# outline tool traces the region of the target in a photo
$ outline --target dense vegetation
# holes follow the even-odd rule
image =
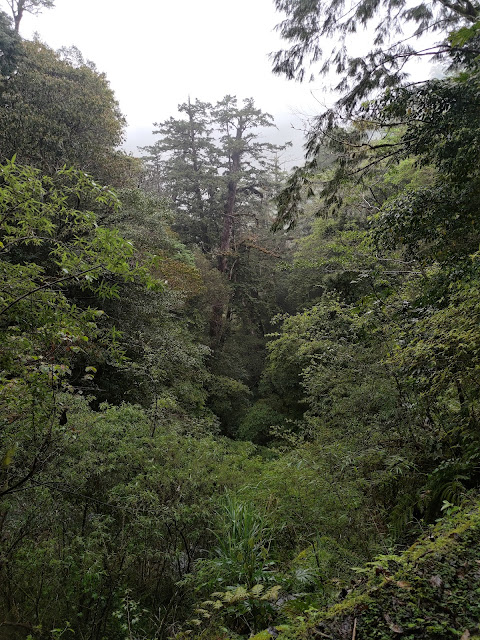
[[[287,14],[279,29],[292,48],[275,55],[275,72],[303,78],[307,57],[320,61],[322,36],[347,34],[379,17],[375,47],[362,63],[342,48],[323,59],[323,73],[336,62],[344,94],[335,108],[312,123],[306,164],[287,175],[281,169],[282,148],[262,141],[261,133],[274,123],[252,100],[226,96],[213,105],[197,99],[179,105],[179,115],[154,125],[157,139],[138,159],[119,151],[125,122],[106,78],[74,48],[54,51],[41,41],[24,42],[18,34],[22,13],[53,5],[52,0],[11,2],[13,21],[0,14],[0,640],[56,640],[70,636],[86,640],[330,638],[472,638],[480,635],[478,544],[480,464],[479,386],[480,354],[480,223],[478,6],[467,1],[408,7],[402,3],[360,1],[352,15],[342,23],[343,3],[276,0],[277,8]],[[400,43],[387,47],[388,32],[414,21],[418,36],[441,27],[443,40],[434,50],[449,66],[444,78],[405,83],[402,60],[426,53]]]

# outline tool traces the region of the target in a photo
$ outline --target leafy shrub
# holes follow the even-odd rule
[[[272,439],[271,432],[271,426],[281,426],[285,421],[285,417],[269,405],[267,401],[263,400],[259,400],[250,408],[240,424],[238,432],[239,439],[244,440],[248,440],[256,444],[263,445],[267,444]]]

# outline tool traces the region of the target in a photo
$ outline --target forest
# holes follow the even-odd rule
[[[54,50],[39,39],[22,39],[19,26],[25,13],[49,9],[53,0],[12,0],[0,23],[0,640],[323,640],[466,640],[480,638],[480,27],[480,4],[474,0],[360,0],[353,5],[337,0],[274,0],[284,49],[272,55],[273,72],[295,82],[337,73],[337,102],[310,122],[303,164],[286,172],[281,158],[288,146],[269,143],[263,134],[276,123],[252,98],[219,94],[216,103],[181,95],[177,114],[154,124],[154,142],[134,155],[121,151],[126,121],[106,76],[75,47]],[[443,65],[436,77],[411,79],[407,66],[427,56]],[[372,36],[369,53],[357,58],[350,37],[365,27]]]

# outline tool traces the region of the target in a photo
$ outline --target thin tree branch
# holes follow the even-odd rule
[[[87,269],[79,273],[59,278],[51,282],[46,283],[36,288],[31,290],[13,301],[5,307],[0,311],[0,315],[2,315],[8,311],[12,307],[22,300],[39,291],[65,281],[77,278],[90,272],[95,270],[105,268],[101,265],[97,265],[97,266]]]

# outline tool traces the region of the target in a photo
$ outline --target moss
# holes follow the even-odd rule
[[[264,630],[254,635],[250,640],[273,640],[271,639],[278,636],[276,635],[280,633],[285,634],[290,631],[290,625],[276,625],[271,633],[269,630]]]
[[[264,630],[254,635],[250,640],[272,640],[272,635],[268,630]]]
[[[442,640],[468,638],[472,640],[480,637],[480,499],[473,506],[443,520],[427,535],[399,556],[391,556],[372,564],[367,582],[350,594],[343,602],[325,610],[310,610],[302,617],[296,619],[288,630],[279,630],[278,640],[305,640],[327,638],[338,640],[350,640],[355,637],[359,640],[388,640],[392,639],[413,640]]]

